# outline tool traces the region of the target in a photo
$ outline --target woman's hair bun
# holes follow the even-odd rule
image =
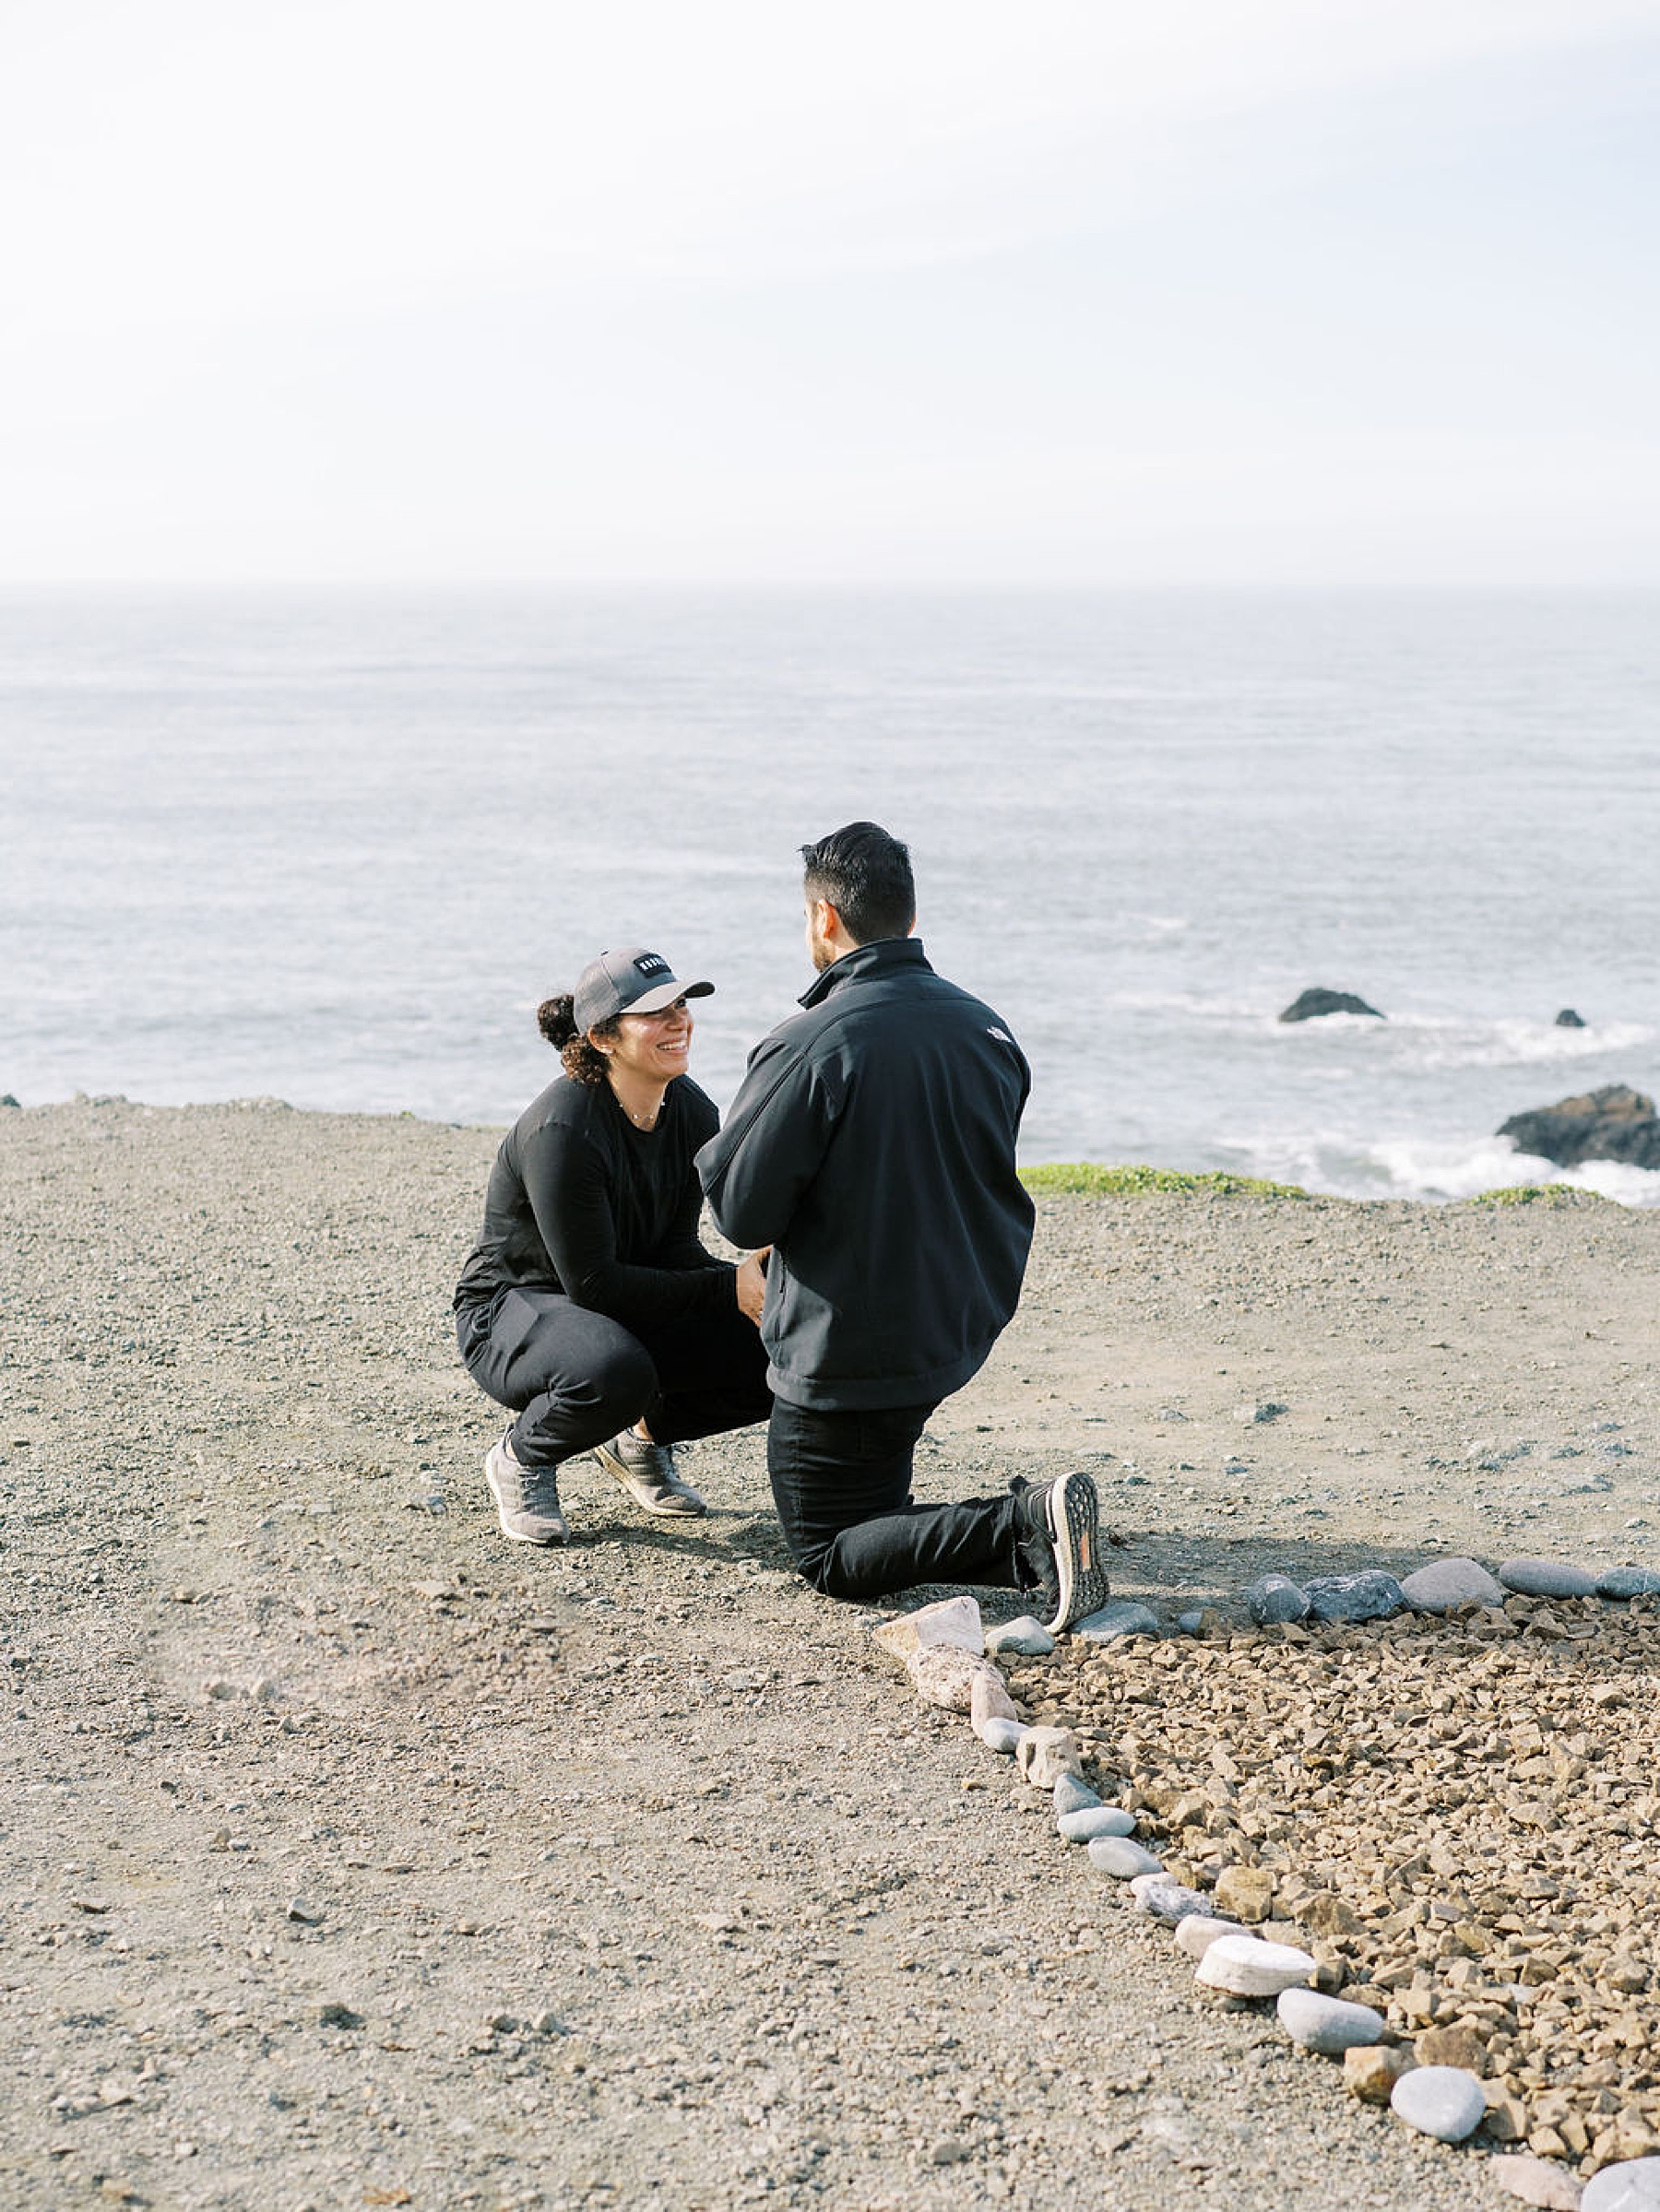
[[[574,1015],[574,995],[567,992],[551,997],[541,1003],[538,1010],[538,1024],[541,1034],[557,1049],[562,1049],[579,1035]]]

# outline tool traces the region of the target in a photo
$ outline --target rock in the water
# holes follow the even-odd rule
[[[1205,1912],[1193,1914],[1179,1922],[1176,1929],[1176,1940],[1180,1948],[1196,1961],[1202,1959],[1212,1944],[1222,1936],[1244,1933],[1237,1922]]]
[[[1324,2055],[1339,2055],[1350,2049],[1376,2044],[1386,2030],[1386,2019],[1370,2006],[1344,2001],[1305,1987],[1292,1986],[1281,1991],[1276,2006],[1279,2021],[1292,2040],[1302,2047]]]
[[[1337,1013],[1355,1014],[1384,1019],[1380,1011],[1354,994],[1319,987],[1311,987],[1303,990],[1293,1002],[1279,1014],[1278,1020],[1283,1023],[1295,1023]]]
[[[1286,1988],[1307,1983],[1316,1969],[1316,1962],[1310,1954],[1293,1946],[1264,1942],[1246,1934],[1221,1936],[1209,1946],[1200,1962],[1195,1978],[1203,1985],[1244,1997],[1275,1997]]]
[[[1136,1824],[1133,1816],[1119,1807],[1098,1804],[1094,1807],[1061,1815],[1056,1820],[1057,1832],[1063,1839],[1073,1842],[1087,1842],[1098,1837],[1126,1837],[1133,1834]]]
[[[1204,1911],[1209,1900],[1198,1892],[1164,1875],[1147,1875],[1132,1878],[1130,1886],[1136,1910],[1175,1926]]]
[[[1054,1811],[1057,1816],[1101,1807],[1102,1801],[1097,1793],[1075,1773],[1068,1772],[1060,1776],[1053,1786]]]
[[[973,1714],[977,1680],[990,1676],[1003,1692],[1008,1709],[1002,1717],[1013,1717],[1014,1709],[1001,1677],[977,1651],[972,1654],[957,1645],[921,1645],[911,1652],[905,1663],[919,1697],[947,1711]]]
[[[1610,1599],[1628,1600],[1642,1596],[1660,1594],[1660,1572],[1634,1565],[1621,1565],[1608,1569],[1598,1578],[1597,1586],[1599,1593]]]
[[[1129,1636],[1156,1636],[1161,1628],[1157,1615],[1146,1605],[1129,1600],[1116,1600],[1073,1623],[1071,1633],[1090,1641],[1109,1641]]]
[[[1505,2154],[1490,2159],[1484,2171],[1497,2186],[1528,2205],[1544,2208],[1544,2212],[1579,2212],[1582,2203],[1582,2185],[1559,2165],[1536,2156]]]
[[[1606,2167],[1587,2182],[1581,2199],[1581,2212],[1656,2212],[1660,2206],[1660,2157],[1645,2157]]]
[[[1246,1591],[1246,1607],[1251,1620],[1259,1625],[1299,1622],[1310,1612],[1310,1600],[1302,1588],[1282,1573],[1270,1572],[1259,1577]]]
[[[1062,1774],[1080,1774],[1082,1769],[1081,1747],[1077,1737],[1072,1730],[1049,1726],[1027,1727],[1015,1749],[1016,1762],[1025,1780],[1035,1788],[1051,1792]]]
[[[1554,1017],[1554,1025],[1568,1028],[1583,1029],[1586,1025],[1583,1017],[1571,1007],[1560,1009]]]
[[[1589,1597],[1596,1592],[1597,1578],[1584,1569],[1568,1563],[1533,1557],[1518,1557],[1500,1563],[1497,1578],[1507,1589],[1526,1595],[1559,1599]]]
[[[1091,1863],[1099,1872],[1126,1882],[1138,1875],[1163,1874],[1162,1862],[1154,1854],[1127,1837],[1102,1835],[1091,1839],[1086,1847]]]
[[[1361,2101],[1379,2106],[1389,2104],[1394,2085],[1416,2064],[1410,2053],[1394,2046],[1363,2046],[1353,2048],[1344,2054],[1344,2073],[1346,2088]]]
[[[1195,1638],[1204,1632],[1204,1614],[1202,1609],[1194,1609],[1179,1614],[1176,1618],[1176,1626],[1182,1635]]]
[[[1015,1754],[1023,1739],[1028,1732],[1025,1724],[997,1716],[974,1723],[974,1733],[988,1748],[1005,1756]]]
[[[970,1710],[971,1721],[977,1731],[983,1721],[992,1719],[1018,1721],[1019,1715],[1002,1673],[987,1663],[978,1668],[972,1679]]]
[[[1034,1616],[1023,1615],[1014,1620],[994,1626],[986,1632],[984,1646],[987,1655],[994,1657],[1005,1654],[1013,1656],[1041,1657],[1050,1655],[1056,1648],[1054,1638]]]
[[[1405,1578],[1400,1584],[1407,1603],[1416,1611],[1440,1615],[1458,1605],[1472,1602],[1496,1607],[1502,1605],[1506,1593],[1502,1586],[1476,1560],[1461,1556],[1434,1561]]]
[[[905,1665],[918,1649],[928,1646],[956,1648],[980,1658],[984,1648],[984,1635],[978,1601],[964,1595],[928,1605],[881,1625],[872,1634],[872,1643]]]
[[[1369,1569],[1340,1576],[1317,1578],[1302,1585],[1314,1620],[1354,1623],[1390,1616],[1405,1608],[1407,1603],[1399,1579],[1382,1569]]]
[[[1224,1914],[1239,1922],[1259,1923],[1268,1918],[1273,1907],[1275,1881],[1273,1870],[1233,1863],[1224,1868],[1216,1879],[1214,1895],[1216,1907]]]
[[[1512,1137],[1521,1153],[1546,1158],[1559,1166],[1571,1167],[1590,1160],[1616,1160],[1649,1169],[1660,1168],[1660,1123],[1654,1099],[1628,1086],[1616,1083],[1513,1116],[1500,1125],[1498,1134]]]
[[[1419,2066],[1401,2076],[1391,2093],[1390,2104],[1396,2116],[1419,2132],[1449,2143],[1464,2141],[1479,2125],[1487,2111],[1486,2098],[1479,2078],[1462,2068],[1440,2065]]]

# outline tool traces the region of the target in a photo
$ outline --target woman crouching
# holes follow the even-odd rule
[[[680,983],[661,954],[633,948],[602,953],[584,970],[573,993],[546,1000],[537,1017],[565,1071],[529,1105],[501,1144],[489,1181],[482,1231],[463,1272],[455,1300],[460,1355],[481,1390],[518,1416],[484,1462],[504,1534],[516,1541],[554,1545],[569,1540],[557,1484],[561,1465],[588,1450],[646,1513],[668,1517],[703,1515],[706,1502],[676,1472],[676,1443],[766,1420],[771,1403],[760,1336],[764,1253],[733,1266],[712,1258],[697,1238],[701,1194],[693,1157],[719,1125],[715,1105],[685,1074],[693,1024],[688,1000],[711,993],[709,982]]]

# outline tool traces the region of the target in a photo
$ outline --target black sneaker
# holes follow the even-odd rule
[[[1028,1591],[1038,1601],[1045,1628],[1054,1635],[1104,1604],[1109,1593],[1107,1574],[1097,1563],[1099,1504],[1095,1484],[1089,1474],[1077,1471],[1039,1485],[1024,1486],[1018,1494],[1018,1506],[1024,1527],[1016,1544],[1021,1563],[1033,1576]]]

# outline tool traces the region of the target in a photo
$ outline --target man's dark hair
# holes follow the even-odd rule
[[[908,934],[916,917],[914,881],[908,847],[873,822],[856,822],[801,849],[807,898],[826,900],[836,910],[847,932],[860,945]]]

